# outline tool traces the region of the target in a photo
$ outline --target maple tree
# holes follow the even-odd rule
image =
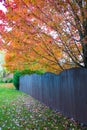
[[[8,26],[12,29],[9,31],[5,30],[2,34],[4,40],[3,47],[7,52],[8,55],[8,52],[10,57],[8,57],[6,62],[7,66],[11,66],[12,64],[16,63],[12,69],[22,69],[25,67],[29,67],[30,69],[43,68],[47,70],[45,71],[49,71],[57,73],[65,69],[78,66],[81,67],[86,67],[87,69],[87,0],[43,0],[16,0],[12,1],[7,1],[6,5],[8,6],[8,11],[6,14]]]

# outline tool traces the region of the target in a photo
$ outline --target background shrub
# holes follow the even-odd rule
[[[1,77],[0,82],[0,83],[4,83],[3,79]]]
[[[13,78],[5,78],[7,79],[0,78],[0,83],[12,83],[13,82]]]
[[[13,82],[13,78],[6,78],[4,82],[7,83],[12,83]]]

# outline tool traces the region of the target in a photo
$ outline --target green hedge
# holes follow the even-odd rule
[[[33,71],[29,70],[23,70],[21,71],[16,71],[14,74],[13,79],[13,83],[16,89],[19,90],[19,78],[23,75],[29,74],[30,75],[35,73],[38,74],[43,74],[45,72],[42,70],[37,70]]]

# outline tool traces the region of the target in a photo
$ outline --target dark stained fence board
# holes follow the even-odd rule
[[[48,106],[53,109],[59,111],[65,115],[71,118],[73,118],[77,120],[81,123],[87,124],[87,69],[78,68],[74,68],[72,69],[66,70],[62,72],[58,75],[56,75],[52,73],[46,73],[42,75],[33,74],[31,75],[27,75],[20,77],[20,90],[32,96]]]

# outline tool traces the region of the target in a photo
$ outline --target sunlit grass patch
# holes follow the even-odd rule
[[[12,88],[13,90],[14,86],[13,83],[0,83],[0,89],[1,87],[4,88]]]

